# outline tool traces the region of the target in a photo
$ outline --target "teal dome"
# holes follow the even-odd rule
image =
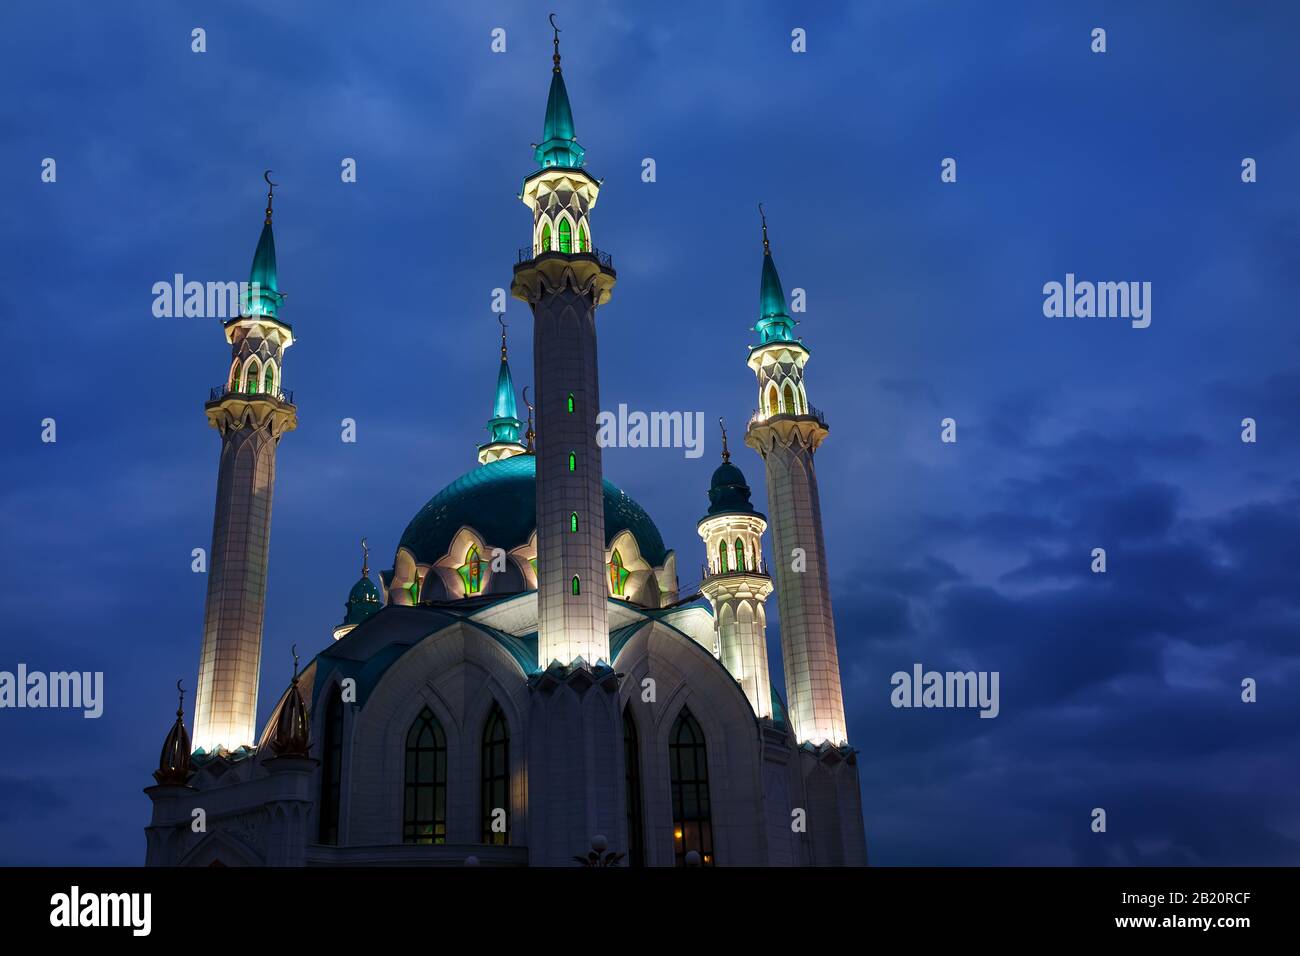
[[[709,491],[710,505],[706,517],[722,514],[749,514],[764,517],[753,508],[750,498],[751,492],[742,471],[727,458],[714,472]]]
[[[381,608],[381,599],[379,589],[370,579],[368,575],[362,577],[351,589],[346,606],[344,624],[359,624]]]
[[[460,528],[467,525],[484,537],[486,544],[508,550],[525,545],[536,528],[535,455],[521,454],[479,466],[455,480],[426,503],[406,527],[399,544],[411,552],[419,563],[431,564],[448,553],[453,538]],[[642,557],[653,566],[663,566],[667,552],[659,531],[643,508],[609,480],[603,480],[606,547],[623,531],[628,531],[636,538]]]

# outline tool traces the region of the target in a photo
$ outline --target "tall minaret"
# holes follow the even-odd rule
[[[608,257],[594,249],[590,213],[597,200],[600,184],[582,169],[585,151],[575,138],[572,114],[561,69],[557,28],[554,41],[553,68],[542,139],[534,154],[539,169],[525,178],[520,198],[533,213],[531,240],[514,269],[512,295],[530,304],[534,317],[534,379],[537,392],[536,478],[538,553],[539,666],[546,667],[554,660],[566,666],[580,658],[590,665],[609,658],[601,449],[596,440],[599,403],[595,309],[609,300],[617,276]]]
[[[525,453],[528,449],[520,440],[523,423],[517,418],[517,407],[512,377],[507,358],[506,323],[501,319],[501,335],[500,364],[493,407],[493,417],[489,419],[486,426],[490,436],[489,442],[479,446],[478,461],[483,464]]]
[[[225,385],[213,389],[205,409],[209,423],[222,437],[203,640],[196,697],[193,745],[199,750],[233,749],[256,742],[256,713],[276,450],[281,435],[297,427],[296,407],[282,387],[283,353],[293,342],[291,327],[277,316],[284,295],[279,293],[272,223],[272,182],[268,197],[265,220],[252,265],[249,292],[242,303],[240,316],[225,323],[225,334],[234,354]]]
[[[803,378],[809,351],[793,334],[794,320],[787,314],[784,294],[771,253],[764,216],[760,316],[755,328],[761,341],[750,349],[749,365],[758,378],[759,405],[744,439],[764,457],[774,543],[774,561],[788,710],[797,741],[813,745],[847,743],[842,692],[828,578],[814,454],[829,432],[823,416],[808,403]]]
[[[767,526],[766,518],[751,506],[750,490],[740,469],[731,463],[725,427],[722,432],[722,464],[714,471],[709,491],[710,507],[696,527],[706,548],[706,573],[699,588],[712,604],[720,659],[729,672],[737,679],[759,718],[770,717],[772,713],[766,642],[766,599],[773,589],[762,560],[762,536]]]

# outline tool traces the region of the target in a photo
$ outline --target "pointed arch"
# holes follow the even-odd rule
[[[247,361],[244,367],[240,392],[247,394],[255,394],[258,389],[258,383],[260,375],[260,363],[256,356],[251,356]]]
[[[577,511],[570,513],[570,533],[576,533],[579,529],[579,521]]]
[[[677,866],[686,866],[686,853],[693,850],[699,853],[702,865],[714,866],[706,744],[702,729],[688,709],[684,707],[675,721],[669,739],[669,755],[672,797],[674,850]]]
[[[746,570],[746,563],[744,546],[740,537],[737,537],[734,542],[735,564],[735,570],[740,571]]]
[[[559,221],[557,228],[559,251],[567,255],[573,251],[572,244],[572,225],[567,216],[562,216]]]
[[[718,573],[723,574],[728,573],[728,553],[727,544],[725,539],[720,539],[718,543],[718,558],[719,560]]]
[[[232,363],[228,381],[230,391],[239,393],[241,384],[240,380],[241,366],[239,360],[235,359]]]
[[[486,719],[481,742],[481,808],[482,830],[481,839],[484,844],[509,845],[509,825],[511,812],[509,786],[509,727],[499,703],[494,700]],[[505,830],[500,831],[494,827],[498,810],[504,810]]]
[[[584,217],[579,220],[578,231],[578,251],[585,253],[591,251],[587,230]]]
[[[568,469],[571,473],[576,471],[576,452],[570,451],[568,455]]]
[[[611,594],[615,596],[625,596],[626,583],[630,573],[626,568],[619,550],[615,548],[608,565],[610,578]]]
[[[263,368],[262,383],[262,391],[267,394],[274,395],[276,390],[277,369],[274,360],[268,359],[264,364]]]
[[[574,575],[571,580],[571,592],[573,596],[580,596],[580,581],[578,575]]]
[[[405,748],[403,843],[441,844],[446,840],[447,750],[445,733],[431,709],[426,705],[414,720],[407,734]]]
[[[483,562],[476,544],[470,544],[466,552],[465,561],[457,570],[463,584],[466,598],[481,592],[483,583]]]
[[[774,383],[769,385],[767,401],[767,413],[769,416],[779,414],[779,402],[777,389]]]
[[[629,867],[641,867],[645,865],[644,842],[644,821],[640,761],[640,742],[635,720],[631,712],[630,701],[623,709],[623,728],[625,771],[625,788],[628,841],[627,859]]]
[[[794,391],[789,381],[787,381],[784,387],[783,394],[784,410],[786,414],[798,414],[799,410],[796,401]]]
[[[540,234],[538,247],[539,253],[551,251],[551,240],[552,236],[551,227],[549,220],[543,218]]]

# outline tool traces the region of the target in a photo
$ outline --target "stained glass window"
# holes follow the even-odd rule
[[[275,372],[274,365],[269,362],[265,365],[263,381],[263,392],[270,394],[274,392],[274,378]]]
[[[540,252],[546,252],[551,250],[551,230],[549,222],[543,224],[540,247]]]
[[[579,243],[579,252],[588,252],[589,250],[587,234],[584,224],[580,224],[579,227],[578,239]]]
[[[797,414],[799,410],[795,400],[793,389],[788,382],[784,387],[785,407],[786,414]]]
[[[726,573],[728,570],[728,558],[727,545],[724,539],[718,542],[719,564],[718,573]]]
[[[562,218],[559,223],[558,229],[559,243],[559,251],[566,254],[572,252],[571,243],[571,226],[567,219]]]
[[[744,548],[741,539],[737,538],[734,543],[735,557],[735,570],[740,571],[745,570],[746,566]]]
[[[245,377],[245,386],[243,391],[250,394],[257,393],[258,389],[258,378],[260,370],[258,361],[254,360],[247,366]]]
[[[572,595],[577,596],[580,594],[580,584],[578,575],[574,575],[571,580],[571,589]]]
[[[445,735],[433,712],[426,705],[415,719],[407,734],[405,752],[403,842],[427,844],[444,843],[446,839],[447,756]]]
[[[479,593],[482,585],[482,563],[476,545],[470,545],[466,554],[465,563],[461,566],[457,570],[463,582],[466,596]]]
[[[571,473],[576,471],[576,454],[571,451],[568,456],[568,469]]]
[[[570,516],[570,532],[578,532],[578,516],[576,512],[572,512]]]
[[[567,400],[567,409],[568,413],[572,414],[575,409],[575,402],[573,393],[569,393]]]
[[[774,415],[779,413],[779,404],[777,392],[775,385],[769,387],[768,396],[768,415]]]
[[[625,567],[619,551],[615,548],[609,566],[611,589],[611,593],[617,596],[624,596],[626,581],[630,573]]]

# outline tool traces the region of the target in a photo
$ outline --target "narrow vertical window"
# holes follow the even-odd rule
[[[631,868],[644,866],[644,837],[639,756],[639,741],[635,723],[628,705],[623,711],[623,722],[625,765],[625,781],[628,839],[628,864]]]
[[[576,471],[576,454],[571,451],[568,456],[568,469],[571,473]]]
[[[567,400],[567,410],[570,415],[575,412],[575,402],[573,393],[569,393]]]
[[[570,532],[578,532],[578,517],[577,512],[572,512],[570,516]]]
[[[685,866],[685,854],[694,849],[699,855],[703,866],[714,865],[706,746],[701,727],[687,709],[683,709],[672,729],[669,740],[669,751],[672,798],[674,847],[677,866]]]
[[[578,252],[588,252],[589,250],[588,239],[585,224],[580,223],[578,236],[579,248]]]
[[[540,252],[548,252],[551,248],[551,230],[549,222],[545,222],[543,225],[540,244]]]
[[[779,404],[776,387],[773,385],[769,387],[768,396],[768,415],[775,415],[779,413]]]
[[[244,393],[253,394],[258,391],[258,378],[260,370],[259,364],[254,358],[247,367],[245,374]]]
[[[718,569],[719,573],[727,573],[728,569],[728,555],[727,546],[725,539],[719,541],[718,546],[719,567]]]
[[[568,219],[562,218],[559,223],[558,227],[559,245],[559,252],[567,254],[572,252],[571,243],[571,227]]]
[[[627,578],[631,575],[626,569],[619,551],[614,549],[609,566],[611,593],[616,596],[624,596]]]
[[[785,410],[786,414],[798,414],[799,409],[796,403],[793,390],[790,384],[786,383],[784,390]]]
[[[264,366],[263,386],[262,391],[268,394],[273,394],[274,390],[275,368],[273,363],[269,362]]]
[[[577,596],[580,594],[580,584],[578,575],[574,575],[571,580],[571,591],[572,595]]]
[[[500,706],[494,702],[486,722],[482,738],[481,759],[482,843],[502,845],[509,845],[510,798],[509,793],[509,733],[508,726]],[[502,812],[505,819],[500,823]]]
[[[735,557],[735,570],[740,571],[746,570],[745,554],[743,545],[741,540],[738,536],[734,543]]]
[[[322,745],[321,786],[319,809],[319,843],[326,845],[338,845],[341,786],[341,775],[343,724],[343,709],[340,689],[336,686],[331,688],[326,709]]]
[[[405,752],[403,842],[429,844],[446,842],[447,753],[445,735],[433,712],[426,706],[416,718],[407,734]]]

